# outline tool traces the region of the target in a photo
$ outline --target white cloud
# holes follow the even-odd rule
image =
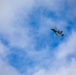
[[[57,50],[58,50],[57,55],[56,53],[56,57],[60,59],[61,58],[65,58],[67,56],[76,52],[76,41],[75,36],[76,38],[76,32],[74,30],[69,36],[67,39],[68,40],[63,41],[59,46]]]
[[[27,35],[29,35],[29,27],[28,29],[26,25],[25,27],[27,28],[22,28],[21,26],[19,27],[20,24],[17,26],[12,23],[18,19],[17,14],[18,12],[22,14],[26,13],[25,14],[25,18],[27,18],[28,14],[32,9],[34,6],[35,8],[35,4],[36,2],[34,0],[30,1],[32,0],[27,0],[17,1],[19,0],[13,1],[11,1],[7,0],[9,1],[1,0],[0,3],[1,3],[0,6],[1,6],[0,9],[1,10],[0,15],[1,19],[0,17],[0,32],[2,35],[3,33],[5,37],[7,37],[11,44],[12,45],[14,45],[15,47],[15,45],[24,47],[25,46],[25,47],[30,44],[25,45],[23,45],[27,43],[24,42],[30,42],[28,43],[32,42],[30,41],[34,39],[30,38],[31,37]],[[59,1],[53,0],[55,1],[46,0],[48,1],[42,0],[41,1],[37,1],[37,3],[41,3],[38,5],[44,5],[46,8],[47,6],[53,10],[59,10],[57,11],[62,10],[59,8],[63,7],[62,8],[64,7],[64,2],[66,1],[61,0],[63,1],[57,0]],[[50,22],[52,22],[51,25],[55,26],[57,24],[58,27],[62,27],[64,22],[64,27],[66,24],[67,23],[63,21],[61,22],[62,21],[58,22],[58,21],[55,23],[51,21],[50,20],[48,24],[46,28],[46,24],[45,27],[42,23],[41,27],[40,25],[39,34],[43,33],[42,34],[46,33],[47,35],[48,30],[50,27]],[[16,35],[18,34],[20,37],[19,39]],[[28,25],[28,23],[24,23],[27,25]],[[46,20],[47,19],[43,20],[46,21]],[[42,19],[44,19],[43,17]],[[47,4],[48,3],[50,4]],[[47,20],[48,22],[48,19]],[[29,39],[31,40],[28,40]]]
[[[17,71],[16,69],[11,66],[6,62],[1,59],[0,60],[0,75],[20,75]]]
[[[66,64],[68,64],[68,67],[67,65],[63,65],[62,68],[60,65],[59,69],[55,70],[57,71],[53,73],[56,75],[62,75],[60,74],[65,75],[75,75],[76,73],[75,68],[76,70],[76,60],[74,58],[70,63],[69,65],[68,61]]]
[[[28,10],[24,13],[26,13],[32,9],[34,5],[34,0],[30,1],[32,0],[20,0],[22,1],[16,0],[12,0],[14,1],[6,0],[8,1],[4,0],[0,0],[0,12],[1,10],[0,15],[0,21],[1,19],[4,20],[2,19],[6,20],[8,20],[6,19],[10,17],[11,19],[14,15],[14,13],[15,15],[18,10],[21,10],[22,7],[25,7],[25,10]]]
[[[70,64],[67,65],[67,62],[66,64],[61,66],[59,65],[57,68],[55,65],[52,69],[50,65],[49,68],[49,69],[40,68],[40,69],[33,74],[34,75],[75,75],[76,73],[76,60],[74,59],[73,59]]]
[[[66,14],[67,18],[71,20],[71,21],[75,20],[76,16],[76,12],[75,14],[76,10],[75,5],[76,5],[76,1],[74,0],[68,0],[67,4],[68,8]]]
[[[25,17],[27,17],[27,15],[29,12],[30,10],[31,12],[31,8],[32,9],[34,5],[34,1],[32,0],[33,1],[29,0],[24,0],[20,1],[16,0],[13,1],[7,0],[8,1],[4,0],[0,0],[0,12],[1,10],[0,15],[0,31],[3,32],[1,31],[5,32],[3,31],[10,33],[8,32],[12,32],[13,29],[14,31],[15,25],[12,25],[14,21],[16,21],[18,17],[17,16],[19,15],[16,15],[20,13],[24,14],[25,12]],[[24,8],[26,9],[23,9]],[[26,10],[27,10],[27,11],[26,12]]]
[[[10,49],[1,42],[0,43],[0,56],[3,58],[5,58],[7,54],[7,53],[9,50]]]
[[[23,15],[27,18],[29,12],[30,12],[34,5],[34,1],[32,0],[33,1],[29,0],[21,0],[23,1],[15,0],[14,1],[6,0],[8,1],[4,0],[0,0],[0,12],[1,10],[0,15],[0,33],[3,37],[3,38],[7,40],[9,44],[9,46],[14,47],[12,46],[24,48],[29,48],[29,46],[30,46],[32,50],[32,46],[33,44],[32,39],[29,34],[29,28],[27,26],[23,27],[22,27],[20,23],[18,22],[19,25],[18,26],[13,22],[16,22],[18,20],[18,16],[20,15],[16,15],[19,13]],[[2,58],[0,61],[0,75],[20,75],[15,69],[15,68],[11,66],[7,63],[5,63],[7,62],[2,60],[2,59],[6,60],[7,57],[6,57],[10,50],[9,48],[2,43],[2,40],[0,43],[0,58]],[[27,24],[26,22],[25,25]]]
[[[28,25],[28,24],[25,20],[25,27],[22,27],[20,23],[21,22],[17,23],[20,25],[15,25],[13,22],[20,20],[17,18],[20,18],[19,15],[16,15],[19,13],[25,16],[26,20],[28,16],[29,11],[30,13],[33,7],[35,7],[35,1],[33,0],[20,0],[22,1],[17,0],[9,1],[11,0],[4,1],[6,0],[0,0],[0,12],[1,10],[0,15],[0,34],[2,34],[9,42],[11,47],[12,46],[24,48],[31,49],[29,52],[29,50],[27,51],[28,55],[28,57],[30,57],[39,62],[40,61],[41,61],[40,63],[46,59],[44,58],[49,59],[47,58],[46,58],[48,54],[48,51],[46,51],[50,49],[46,48],[44,52],[44,47],[40,52],[34,51],[34,45],[35,45],[33,36],[30,36],[30,31]],[[76,46],[75,42],[76,42],[75,36],[76,38],[76,32],[72,32],[72,36],[71,34],[70,37],[65,41],[61,43],[62,44],[58,46],[57,50],[58,52],[56,54],[57,59],[56,60],[60,59],[60,60],[70,54],[74,54],[72,53],[76,52]],[[42,70],[42,68],[39,70],[40,66],[39,65],[37,66],[39,71],[35,73],[33,74],[36,75],[63,75],[61,74],[66,75],[74,75],[76,74],[75,69],[76,69],[75,66],[76,62],[75,60],[70,63],[72,64],[69,64],[69,67],[67,67],[63,65],[64,66],[59,66],[58,70],[51,71],[50,68],[47,72],[47,70],[43,68]],[[47,18],[42,17],[41,25],[38,31],[39,32],[39,36],[43,35],[41,34],[46,34],[50,31],[50,27],[58,25],[56,26],[61,29],[65,29],[65,28],[67,25],[67,21],[63,20],[62,21],[56,20],[58,21],[54,21],[50,19],[45,19]],[[52,11],[56,12],[58,16],[61,13],[59,12],[64,10],[65,1],[64,0],[60,1],[62,0],[38,0],[37,2],[38,4],[43,6],[47,8]],[[0,75],[19,75],[19,74],[15,69],[5,62],[1,60],[0,65]],[[0,42],[0,54],[2,57],[2,58],[6,56],[7,52],[6,51],[10,50]],[[72,16],[73,12],[75,16],[75,9],[73,9],[73,11],[71,13],[69,13],[71,11],[70,9],[67,13],[69,17],[70,15],[70,19],[71,18],[70,14],[71,14]],[[50,67],[52,67],[48,65],[50,64],[47,63],[47,66]],[[71,5],[71,2],[68,4]],[[74,3],[73,1],[72,5]]]
[[[6,46],[1,42],[0,43],[0,75],[21,75],[17,72],[19,71],[16,71],[16,69],[8,64],[6,61],[3,60],[5,60],[7,55],[9,51],[9,48]]]
[[[38,0],[38,3],[41,4],[46,7],[50,9],[51,10],[56,12],[57,10],[57,12],[63,9],[63,7],[65,0]]]
[[[33,75],[75,75],[76,73],[76,61],[75,57],[71,57],[71,61],[66,60],[67,56],[72,55],[70,54],[75,54],[76,52],[76,41],[75,36],[76,38],[76,32],[74,31],[72,31],[72,32],[67,39],[60,44],[56,49],[57,50],[55,54],[56,56],[54,63],[55,62],[53,66],[50,66],[50,64],[47,64],[48,68],[44,68],[40,67],[40,69],[38,69],[35,73],[34,71]],[[48,58],[47,57],[47,59],[48,59]],[[50,59],[49,58],[49,60],[50,60]],[[44,61],[43,60],[43,62],[44,62]],[[48,60],[48,62],[49,62],[49,61]]]
[[[42,69],[37,72],[38,73],[32,74],[35,75],[46,75],[46,71],[43,69]]]
[[[34,0],[30,1],[32,0],[24,0],[20,1],[16,0],[12,1],[8,0],[7,1],[3,0],[0,0],[0,12],[1,10],[0,15],[0,34],[1,34],[5,37],[6,37],[10,44],[10,45],[15,46],[19,46],[24,47],[25,45],[25,47],[29,44],[32,39],[30,37],[28,33],[29,33],[29,30],[26,25],[25,28],[21,26],[20,22],[17,23],[20,25],[17,26],[14,22],[18,21],[18,15],[19,17],[18,12],[25,16],[26,19],[28,15],[28,14],[31,10],[33,7],[35,3],[35,1]],[[26,21],[25,24],[27,25]]]
[[[55,57],[56,57],[54,62],[55,62],[53,66],[49,66],[51,65],[48,63],[47,65],[48,68],[44,69],[46,68],[40,67],[39,66],[39,70],[38,68],[34,73],[33,71],[33,75],[75,75],[76,73],[76,62],[75,57],[71,57],[71,61],[66,60],[67,58],[67,56],[72,55],[74,55],[76,52],[76,41],[75,36],[76,38],[76,32],[72,30],[72,31],[68,37],[61,43],[60,44],[56,49]],[[46,61],[49,62],[51,61],[49,61],[48,60]],[[46,62],[45,62],[43,61],[45,64]],[[45,60],[46,60],[46,59],[43,59]]]

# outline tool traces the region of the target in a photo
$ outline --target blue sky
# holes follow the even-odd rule
[[[76,73],[76,1],[74,0],[20,0],[22,1],[18,0],[0,0],[0,75],[75,75]],[[64,37],[59,36],[58,38],[50,29],[53,27],[56,27],[64,32]]]

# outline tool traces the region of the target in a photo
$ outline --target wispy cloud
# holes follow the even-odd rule
[[[0,0],[0,39],[0,59],[1,63],[0,68],[1,71],[0,72],[1,75],[11,75],[9,74],[18,75],[26,74],[29,75],[62,75],[60,74],[67,75],[74,75],[76,74],[75,69],[76,59],[75,61],[76,48],[76,44],[75,46],[76,38],[75,40],[76,35],[76,31],[74,29],[76,28],[74,28],[76,24],[75,19],[76,18],[75,9],[76,1],[74,0],[61,0],[40,0],[34,1],[36,0],[23,0],[19,1],[17,0],[9,1],[11,0],[4,1],[6,0]],[[63,38],[57,37],[52,33],[51,34],[50,28],[54,27],[56,26],[61,30],[63,30],[65,35]],[[10,72],[7,71],[9,70]],[[2,71],[4,70],[4,72]],[[3,68],[4,66],[4,69]]]
[[[75,47],[76,43],[75,45],[76,39],[75,40],[76,32],[74,31],[72,31],[72,32],[68,38],[66,39],[56,48],[56,52],[54,53],[56,58],[55,57],[55,61],[53,61],[53,66],[51,66],[48,62],[47,66],[48,64],[48,68],[39,67],[41,68],[37,70],[39,71],[37,71],[32,75],[48,75],[46,74],[51,75],[62,75],[60,74],[65,75],[75,75],[76,73],[75,68],[76,70],[76,64],[75,66],[76,62],[76,55],[75,57],[76,53],[76,45]],[[48,61],[49,63],[50,58]],[[51,61],[52,63],[52,60]]]
[[[75,68],[76,70],[76,64],[75,66],[76,62],[74,59],[70,64],[71,65],[66,66],[68,65],[61,66],[58,68],[54,67],[51,71],[51,69],[47,70],[45,69],[41,69],[32,75],[48,75],[46,74],[51,75],[62,75],[60,74],[65,75],[75,75],[76,73]]]
[[[65,58],[66,56],[74,54],[76,51],[76,43],[75,45],[76,39],[75,40],[76,34],[76,32],[74,31],[71,32],[73,33],[70,33],[69,37],[62,43],[59,45],[57,55],[55,55],[59,58]]]
[[[15,68],[11,66],[6,62],[4,61],[0,58],[0,75],[20,75]]]

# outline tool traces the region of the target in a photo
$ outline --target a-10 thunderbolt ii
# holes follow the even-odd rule
[[[58,30],[56,27],[51,29],[58,37],[59,33],[61,36],[64,36],[63,31]]]

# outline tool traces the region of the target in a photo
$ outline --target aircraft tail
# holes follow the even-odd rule
[[[63,34],[60,36],[64,36],[64,34]]]
[[[61,33],[63,32],[62,30]]]

